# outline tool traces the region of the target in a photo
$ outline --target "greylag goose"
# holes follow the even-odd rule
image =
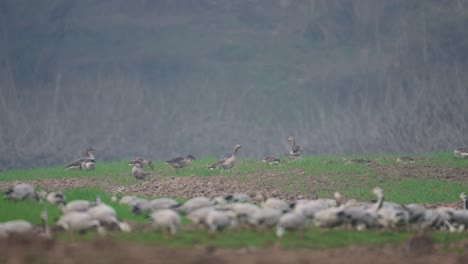
[[[88,147],[86,150],[87,157],[83,157],[75,161],[67,166],[65,170],[94,170],[95,168],[95,164],[96,164],[94,155],[91,153],[96,150],[92,147]]]
[[[144,167],[149,166],[153,172],[154,170],[154,166],[152,161],[141,157],[137,157],[133,160],[139,162],[141,164],[142,168],[146,168]],[[130,166],[133,166],[133,161],[131,161],[127,164]]]
[[[267,156],[261,161],[264,163],[270,165],[276,165],[280,163],[280,159],[274,156]]]
[[[355,164],[369,164],[373,161],[367,159],[357,158],[342,158],[342,159],[346,165]]]
[[[146,179],[147,176],[151,174],[143,169],[142,163],[136,160],[135,160],[131,162],[133,163],[133,165],[132,172],[131,170],[132,176],[136,179],[142,180]]]
[[[221,168],[222,169],[227,170],[231,169],[234,165],[236,161],[236,157],[238,149],[242,147],[241,145],[237,144],[234,146],[234,150],[230,158],[220,160],[213,164],[209,166],[209,169]]]
[[[288,141],[290,145],[290,154],[291,158],[296,158],[301,156],[302,152],[302,148],[301,146],[296,144],[294,137],[290,136],[288,139]]]
[[[166,164],[170,165],[174,168],[176,169],[176,173],[178,173],[178,170],[191,164],[192,161],[196,159],[191,155],[186,156],[188,157],[177,157],[167,161],[166,160]]]
[[[460,158],[468,158],[468,148],[462,147],[458,148],[457,147],[454,151],[454,156]]]
[[[396,163],[405,164],[411,163],[415,163],[415,160],[411,157],[405,156],[401,156],[403,157],[398,157],[396,161]]]
[[[38,194],[34,191],[34,187],[32,185],[24,183],[20,183],[22,184],[17,184],[7,190],[5,193],[6,198],[12,200],[18,201],[23,200],[27,198],[38,200],[39,200],[39,198]]]

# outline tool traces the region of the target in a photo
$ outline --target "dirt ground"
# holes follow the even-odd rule
[[[267,197],[275,197],[291,201],[302,199],[318,198],[314,190],[320,189],[325,190],[334,184],[329,175],[306,175],[301,171],[297,169],[286,173],[271,171],[265,171],[255,172],[246,176],[233,174],[207,177],[163,177],[153,174],[150,180],[144,181],[125,187],[125,194],[131,194],[147,196],[190,198],[198,196],[205,196],[209,197],[224,196],[238,192],[248,193],[252,196],[261,193]],[[389,176],[394,176],[401,178],[445,179],[464,183],[468,182],[468,169],[435,167],[427,166],[410,166],[393,165],[389,166],[375,165],[369,165],[371,170],[380,178],[384,179]],[[48,190],[62,190],[73,188],[97,187],[110,192],[119,186],[111,177],[100,177],[94,178],[86,177],[84,178],[72,178],[26,181],[40,188]],[[5,189],[21,181],[0,182],[0,189]],[[459,207],[459,203],[446,203],[441,205]],[[301,183],[297,181],[298,176],[302,179]],[[291,175],[297,175],[294,179]]]
[[[136,263],[140,264],[149,263],[245,263],[371,263],[375,264],[386,263],[414,263],[435,264],[468,263],[468,241],[462,241],[457,244],[458,251],[454,250],[438,250],[430,237],[420,236],[408,240],[403,246],[369,247],[353,247],[342,249],[313,250],[309,249],[294,250],[290,249],[283,249],[280,245],[264,249],[245,248],[235,249],[228,249],[205,246],[190,248],[173,248],[136,244],[132,244],[105,239],[100,239],[88,242],[67,242],[56,240],[47,240],[43,238],[23,237],[12,237],[8,239],[0,239],[0,263],[10,264],[25,263],[58,263],[62,264],[75,263]]]

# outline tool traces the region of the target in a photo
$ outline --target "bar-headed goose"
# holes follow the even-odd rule
[[[104,229],[99,221],[95,219],[92,215],[87,212],[78,212],[74,211],[63,215],[57,220],[56,226],[63,228],[69,232],[73,241],[73,232],[78,232],[82,233],[87,231],[91,229],[97,228],[99,235],[105,235],[106,233],[105,229]]]
[[[236,156],[238,151],[242,146],[238,144],[235,144],[233,152],[230,158],[220,160],[215,163],[210,165],[209,168],[210,169],[220,168],[226,170],[227,170],[231,169],[234,165],[236,161]]]
[[[33,186],[29,184],[23,183],[19,184],[17,184],[10,188],[5,192],[5,198],[8,199],[18,201],[23,200],[28,198],[31,199],[39,200],[39,196],[38,195],[35,191]]]
[[[172,235],[175,235],[180,225],[181,219],[178,213],[172,210],[168,209],[164,209],[153,212],[149,217],[149,218],[152,223],[152,227],[158,229],[169,230]]]

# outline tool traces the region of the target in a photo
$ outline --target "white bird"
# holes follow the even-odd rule
[[[34,191],[34,187],[32,185],[24,183],[20,183],[22,184],[17,184],[7,190],[5,193],[6,198],[9,199],[17,201],[23,200],[27,198],[38,200],[39,198],[38,194]]]
[[[102,236],[107,233],[98,220],[94,219],[92,215],[87,212],[81,212],[73,211],[68,213],[61,216],[57,222],[56,225],[68,231],[73,240],[73,232],[78,232],[82,233],[94,228],[97,228],[98,234]]]
[[[217,231],[222,230],[231,225],[231,221],[234,216],[231,211],[222,212],[222,211],[215,210],[211,210],[206,214],[205,224],[211,234]]]
[[[288,203],[280,199],[274,198],[268,198],[268,199],[262,202],[261,201],[261,206],[264,208],[276,209],[281,211],[283,212],[287,212],[291,210],[291,205]]]
[[[88,209],[87,212],[89,214],[93,217],[93,219],[97,220],[102,224],[113,225],[117,225],[121,231],[126,232],[130,232],[131,228],[129,224],[118,219],[117,216],[115,209],[110,206],[106,204],[101,203]]]
[[[294,208],[294,212],[295,212],[304,216],[309,219],[313,218],[316,212],[332,207],[335,207],[340,204],[341,195],[338,191],[334,193],[334,199],[327,199],[305,200],[301,200],[297,201]]]
[[[159,210],[152,213],[151,214],[149,218],[152,223],[152,227],[159,229],[163,229],[169,230],[172,235],[176,234],[180,225],[181,220],[179,214],[174,211],[170,209],[161,209],[163,210]]]
[[[206,226],[206,217],[210,211],[215,210],[213,207],[202,207],[204,208],[199,208],[194,210],[187,214],[187,218],[195,225],[199,227],[202,226]]]
[[[151,201],[142,201],[133,206],[132,211],[132,212],[137,214],[139,213],[143,213],[149,211],[154,211],[162,209],[168,209],[175,208],[178,204],[178,202],[173,199],[169,198],[159,198]]]
[[[61,192],[51,192],[47,194],[46,199],[50,204],[57,204],[64,203],[66,200],[66,196]]]
[[[141,198],[140,198],[136,196],[124,196],[120,199],[119,203],[122,204],[128,205],[132,207],[138,204],[138,203],[147,202],[148,202],[148,200]]]
[[[339,207],[333,207],[322,210],[319,211],[315,213],[314,217],[313,222],[316,227],[323,228],[334,228],[342,225],[346,223],[347,223],[347,219],[346,215],[344,211],[344,207],[343,205]]]
[[[186,201],[185,203],[178,207],[177,206],[177,211],[183,212],[183,213],[187,214],[195,210],[200,208],[213,206],[216,203],[210,199],[206,197],[196,197]]]
[[[304,228],[307,222],[307,218],[302,215],[294,212],[289,212],[289,213],[282,215],[279,220],[277,226],[276,235],[281,238],[284,235],[285,231],[303,231]]]
[[[252,215],[260,210],[261,209],[257,206],[253,204],[245,203],[231,203],[233,204],[228,204],[220,206],[215,208],[221,210],[229,210],[233,212],[236,218],[236,222],[245,224]]]
[[[16,220],[0,223],[0,237],[7,237],[13,234],[38,234],[45,237],[50,238],[51,236],[50,230],[48,224],[48,215],[46,211],[42,211],[41,214],[42,226],[38,226],[34,225],[27,221],[23,220]]]
[[[86,200],[75,200],[68,203],[60,203],[59,206],[62,211],[63,215],[72,212],[84,212],[88,210],[90,208],[100,203],[100,199],[98,198],[97,197],[95,202],[91,202]]]
[[[276,226],[280,218],[283,213],[281,210],[269,208],[263,208],[253,213],[248,220],[249,223],[255,226],[266,227],[270,228]]]
[[[234,193],[234,194],[224,197],[226,201],[231,202],[250,202],[252,201],[251,197],[247,194],[243,193]]]
[[[2,223],[0,223],[0,237],[7,237],[12,234],[26,234],[33,233],[34,229],[34,225],[24,220],[12,220],[14,221],[9,221]]]

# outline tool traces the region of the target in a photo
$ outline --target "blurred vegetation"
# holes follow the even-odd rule
[[[52,0],[40,1],[6,0],[0,2],[0,169],[60,164],[78,158],[86,145],[96,145],[98,159],[111,160],[143,155],[166,160],[176,155],[217,156],[230,151],[232,144],[240,143],[245,146],[241,154],[250,157],[286,153],[286,136],[295,135],[308,154],[385,153],[420,153],[430,151],[448,151],[463,144],[468,126],[467,86],[468,36],[465,31],[468,20],[468,0],[449,1],[301,0],[267,0],[129,1],[119,0],[86,1]]]

